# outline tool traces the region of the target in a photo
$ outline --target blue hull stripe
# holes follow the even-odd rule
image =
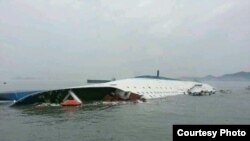
[[[9,92],[5,93],[0,93],[0,100],[18,100],[24,97],[32,94],[38,91],[28,91],[26,92],[11,92],[7,93]]]

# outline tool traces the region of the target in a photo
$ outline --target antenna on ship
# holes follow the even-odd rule
[[[158,69],[157,71],[157,75],[158,79],[160,77],[159,74],[160,76],[160,71]]]

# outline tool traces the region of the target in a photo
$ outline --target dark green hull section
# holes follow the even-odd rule
[[[34,94],[24,98],[20,100],[13,104],[13,106],[28,105],[34,105],[44,103],[51,103],[60,104],[68,94],[70,90],[82,101],[94,101],[103,100],[103,99],[106,95],[110,94],[116,90],[115,88],[101,87],[103,88],[100,87],[96,88],[80,88],[66,89],[47,91],[38,93],[34,93]]]

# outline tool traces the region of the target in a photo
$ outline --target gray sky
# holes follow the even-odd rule
[[[250,71],[250,0],[244,0],[134,0],[0,0],[0,77],[8,78],[23,77],[49,78],[54,79],[63,78],[67,79],[74,78],[93,78],[108,79],[113,77],[122,78],[145,74],[155,74],[157,69],[161,69],[161,75],[172,77],[191,76],[203,76],[209,74],[218,75],[240,71]]]

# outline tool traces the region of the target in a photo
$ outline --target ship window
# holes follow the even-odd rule
[[[133,87],[136,88],[136,86]]]
[[[127,96],[128,94],[128,92],[124,92],[126,93],[123,95]]]
[[[151,89],[150,85],[148,88]]]

